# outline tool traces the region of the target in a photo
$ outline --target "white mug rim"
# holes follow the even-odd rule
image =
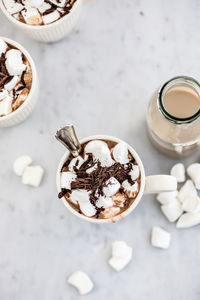
[[[54,27],[64,21],[69,17],[73,10],[75,10],[79,3],[77,3],[83,1],[81,0],[77,0],[68,14],[64,16],[52,23],[43,25],[32,25],[24,23],[16,19],[9,13],[4,5],[3,0],[0,0],[0,7],[2,11],[6,16],[12,22],[19,27],[28,29],[29,28],[32,30],[38,31],[39,30],[43,31],[50,28]]]
[[[28,52],[22,45],[15,41],[11,39],[4,37],[0,36],[0,40],[1,39],[15,47],[21,51],[25,56],[30,64],[32,73],[32,81],[31,88],[27,97],[25,101],[15,110],[9,114],[0,118],[2,120],[7,120],[13,118],[13,116],[21,112],[29,103],[32,98],[32,95],[37,87],[37,73],[36,69],[35,64],[31,56]]]
[[[133,156],[137,163],[140,169],[141,179],[139,192],[133,203],[129,206],[130,207],[120,214],[114,217],[107,219],[97,219],[89,217],[86,216],[77,212],[68,202],[63,196],[61,199],[63,203],[68,209],[71,213],[84,220],[93,223],[99,223],[99,224],[115,222],[121,219],[122,219],[128,215],[136,208],[140,201],[144,192],[145,184],[145,173],[142,161],[136,151],[127,143],[128,149]],[[118,138],[112,136],[106,135],[92,135],[94,136],[89,136],[84,138],[80,140],[80,144],[82,144],[91,140],[95,140],[96,139],[112,141],[119,143],[120,142],[124,142],[124,141]],[[60,176],[61,170],[64,164],[68,158],[70,153],[68,150],[67,150],[62,157],[58,165],[56,177],[56,182],[58,193],[61,192],[60,180]]]

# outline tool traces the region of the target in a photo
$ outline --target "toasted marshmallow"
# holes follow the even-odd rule
[[[103,187],[103,191],[104,195],[108,197],[111,196],[112,196],[118,192],[120,188],[120,184],[116,178],[114,177],[112,177],[108,180],[107,180],[105,185],[107,186]]]
[[[178,196],[178,191],[174,191],[170,192],[163,192],[158,194],[156,198],[159,203],[162,204],[166,204],[172,201],[176,200],[177,194]]]
[[[26,167],[30,165],[32,163],[32,159],[31,157],[27,155],[25,155],[18,157],[14,162],[13,167],[14,173],[19,176],[22,176],[24,171]]]
[[[111,208],[106,208],[105,210],[100,213],[101,218],[107,219],[112,218],[119,214],[120,212],[120,208],[118,207],[109,207]]]
[[[33,187],[38,187],[40,184],[42,180],[44,173],[44,171],[42,167],[40,166],[27,166],[24,171],[22,177],[22,183],[28,185],[35,186]]]
[[[128,148],[126,143],[121,142],[117,144],[116,144],[114,148],[113,147],[113,151],[112,153],[114,158],[116,162],[118,162],[122,164],[125,164],[129,162],[128,153]]]
[[[51,6],[49,3],[43,2],[38,8],[39,12],[42,14],[47,10],[52,7]]]
[[[177,163],[179,164],[175,164],[172,168],[170,172],[171,175],[175,177],[176,177],[178,183],[179,181],[180,183],[185,181],[185,168],[183,164],[181,163]]]
[[[77,175],[71,172],[63,172],[62,171],[60,180],[61,186],[61,188],[69,189],[70,191],[71,187],[71,183],[76,180]]]
[[[151,239],[151,244],[155,247],[163,248],[164,249],[168,249],[170,244],[171,237],[170,233],[157,226],[155,226],[152,228]]]
[[[197,196],[197,192],[193,183],[191,180],[187,180],[186,182],[181,188],[178,193],[177,198],[183,203],[185,199],[188,200],[186,199],[196,198]]]
[[[133,183],[135,184],[131,184],[127,181],[129,180],[126,180],[122,182],[122,187],[123,187],[125,191],[128,196],[128,197],[133,198],[135,197],[136,193],[138,190],[138,183],[136,182]]]
[[[187,228],[200,224],[200,213],[186,213],[182,215],[179,219],[176,225],[177,228]]]
[[[100,196],[96,202],[96,206],[99,208],[103,207],[104,208],[108,208],[113,206],[113,202],[111,197]]]
[[[170,222],[173,222],[177,220],[183,212],[181,205],[179,202],[180,201],[175,200],[173,201],[168,203],[161,206],[161,209],[163,213]]]
[[[85,153],[90,153],[93,155],[94,159],[100,161],[102,167],[108,167],[114,164],[114,162],[111,157],[110,151],[108,147],[107,143],[104,142],[99,140],[93,140],[86,145],[85,149]]]
[[[79,200],[79,206],[82,213],[87,216],[90,217],[94,216],[96,213],[97,212],[94,206],[89,202],[80,202]]]
[[[7,50],[6,57],[6,62],[5,60],[6,67],[8,71],[11,76],[14,75],[21,75],[24,70],[26,69],[26,65],[24,64],[23,63],[22,59],[22,55],[20,51],[16,49],[12,49],[8,51]]]
[[[47,14],[43,16],[42,17],[44,24],[49,24],[55,21],[60,18],[60,15],[58,11],[56,10],[55,10],[51,13]]]
[[[112,200],[117,207],[124,207],[125,203],[127,199],[126,195],[121,193],[116,193],[116,194],[112,196]]]
[[[81,271],[77,271],[73,273],[72,273],[68,279],[68,283],[74,286],[79,292],[82,295],[89,293],[93,288],[93,284],[91,280],[87,274]]]
[[[42,19],[37,9],[32,7],[27,7],[25,11],[24,9],[22,12],[22,14],[26,23],[30,25],[38,25],[42,24]]]
[[[70,197],[72,201],[72,202],[76,203],[79,202],[77,203],[86,202],[90,202],[89,194],[90,193],[85,190],[81,189],[75,189],[77,190],[72,190]]]
[[[132,248],[128,246],[127,245],[125,242],[121,241],[115,241],[112,246],[112,256],[109,260],[108,262],[111,267],[115,270],[119,272],[120,271],[131,261],[132,257]]]
[[[200,190],[200,164],[198,163],[193,163],[195,164],[191,164],[187,169],[187,173],[193,181],[195,185],[196,189]]]
[[[14,76],[7,84],[5,84],[4,88],[8,91],[12,90],[16,85],[18,83],[19,79],[19,77],[18,76]]]
[[[24,7],[22,4],[18,3],[13,0],[4,0],[4,3],[7,10],[10,14],[15,14],[21,11]]]
[[[4,40],[0,39],[0,55],[1,57],[2,53],[5,53],[7,48],[7,45]]]
[[[135,180],[139,177],[140,173],[139,166],[137,165],[132,165],[132,168],[130,172],[129,171],[129,175],[130,175],[132,180],[134,181]]]
[[[7,96],[7,97],[0,101],[0,115],[7,115],[12,112],[12,98],[9,96]]]
[[[8,94],[7,90],[4,89],[0,91],[0,101],[4,99],[8,96]]]
[[[75,166],[78,170],[83,163],[84,163],[84,159],[80,156],[77,157],[73,158],[70,162],[68,167],[71,172],[75,172],[74,169]]]

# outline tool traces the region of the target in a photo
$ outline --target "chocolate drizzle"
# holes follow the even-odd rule
[[[9,82],[13,77],[14,76],[10,76],[7,70],[5,63],[6,60],[5,55],[3,52],[0,58],[0,90],[2,90],[3,89],[5,84]]]

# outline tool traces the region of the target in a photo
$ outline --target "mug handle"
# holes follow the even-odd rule
[[[153,193],[157,194],[163,192],[168,192],[177,190],[177,180],[174,176],[168,175],[153,175],[151,176],[146,176],[145,181],[145,186],[144,193],[147,194],[153,194]]]

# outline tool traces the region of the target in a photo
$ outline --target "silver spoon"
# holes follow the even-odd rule
[[[70,124],[63,127],[58,130],[55,136],[57,140],[61,142],[71,153],[74,157],[76,157],[80,154],[81,150],[81,146],[75,132],[74,126]]]

